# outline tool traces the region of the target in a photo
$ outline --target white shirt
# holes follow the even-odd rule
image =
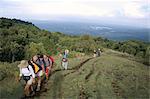
[[[20,76],[24,75],[25,76],[31,76],[31,74],[33,78],[35,78],[35,74],[33,69],[31,65],[29,65],[27,69],[27,67],[25,68],[20,68]]]

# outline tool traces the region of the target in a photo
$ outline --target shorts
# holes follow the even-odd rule
[[[62,62],[62,67],[66,69],[68,68],[68,62]]]
[[[43,76],[43,71],[41,69],[36,75],[36,77],[40,77]]]

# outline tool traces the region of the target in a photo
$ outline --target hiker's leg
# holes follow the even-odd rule
[[[26,96],[29,96],[30,94],[30,85],[26,84],[25,89],[24,87],[24,92]]]
[[[65,62],[65,70],[67,70],[68,64],[68,62]]]
[[[65,70],[66,68],[66,62],[63,62],[63,66]]]
[[[40,72],[39,70],[38,77],[38,83],[36,91],[39,91],[40,89],[42,76],[43,74],[42,69]]]
[[[31,79],[27,81],[25,88],[25,92],[26,96],[29,96],[30,94],[30,90],[31,92],[30,88],[32,84],[33,80],[31,76],[30,78]]]
[[[65,64],[63,61],[62,64],[63,69],[66,67],[64,66]]]
[[[30,87],[31,92],[32,92],[31,96],[35,95],[35,91],[33,87],[33,83]]]
[[[48,81],[49,73],[49,68],[51,67],[46,67],[46,78]]]
[[[41,82],[41,77],[38,77],[38,83],[36,91],[39,91],[40,90]]]

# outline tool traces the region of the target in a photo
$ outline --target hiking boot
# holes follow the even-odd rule
[[[40,86],[37,86],[37,87],[36,91],[40,91]]]

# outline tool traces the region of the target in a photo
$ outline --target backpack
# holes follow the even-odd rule
[[[32,66],[32,67],[34,71],[35,75],[36,74],[41,70],[42,70],[42,67],[32,61],[31,60],[29,64]]]
[[[50,56],[49,58],[52,62],[53,64],[54,62],[54,58]]]
[[[29,76],[24,76],[23,74],[23,80],[25,80],[27,82],[29,79],[30,81],[31,75]],[[27,70],[30,71],[28,66],[25,68],[29,69]]]
[[[62,61],[63,62],[67,62],[68,61],[67,58],[63,58]]]
[[[45,71],[46,71],[46,67],[47,67],[45,60],[43,60],[44,66]],[[51,61],[49,57],[48,60],[49,65],[50,65],[52,61]]]

